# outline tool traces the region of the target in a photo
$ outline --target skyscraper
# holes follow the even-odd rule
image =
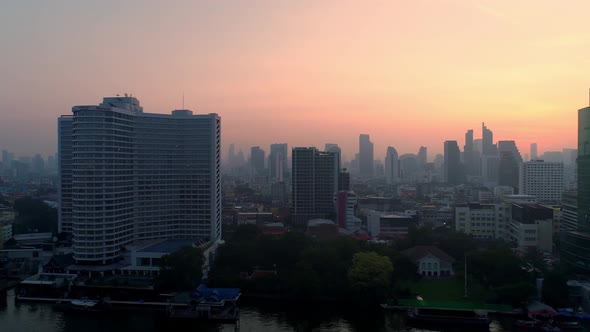
[[[288,148],[287,143],[277,144],[271,144],[270,148],[269,161],[269,170],[270,182],[283,182],[285,175],[287,172],[287,154]]]
[[[474,157],[474,144],[473,137],[474,131],[471,129],[466,132],[465,137],[465,141],[463,157],[464,164],[465,166],[466,174],[471,175],[478,175],[475,164]]]
[[[519,178],[519,167],[523,160],[517,147],[514,141],[498,141],[499,162],[498,165],[498,184],[502,186],[510,186],[514,188],[516,193],[518,192]]]
[[[530,159],[533,160],[533,161],[538,159],[538,156],[537,143],[531,143],[530,148]]]
[[[72,156],[73,150],[72,135],[73,115],[62,115],[58,120],[58,203],[58,232],[65,232],[72,233],[72,182],[73,160]]]
[[[338,154],[330,152],[321,152],[313,147],[306,148],[302,147],[297,147],[292,149],[292,209],[293,219],[295,223],[304,224],[310,219],[319,218],[327,218],[335,213],[335,208],[334,204],[335,196],[338,190],[338,182],[339,172],[336,172],[335,164],[339,164],[338,158]]]
[[[369,178],[373,176],[374,172],[374,149],[373,144],[370,140],[369,135],[365,134],[361,134],[359,137],[359,172],[361,177]]]
[[[578,110],[578,196],[577,211],[578,221],[577,225],[578,229],[573,231],[566,231],[562,233],[561,250],[561,260],[574,267],[578,268],[586,273],[590,273],[590,130],[590,107],[586,107]]]
[[[423,146],[422,145],[419,149],[417,156],[418,164],[420,170],[424,170],[426,166],[427,160],[427,148]]]
[[[460,152],[457,141],[444,141],[444,181],[450,184],[460,184],[462,181],[462,169],[460,161]]]
[[[117,262],[126,246],[140,240],[171,239],[197,239],[214,241],[221,238],[220,139],[220,117],[216,114],[195,115],[189,110],[174,110],[171,115],[144,113],[135,97],[106,97],[99,106],[74,106],[71,120],[66,117],[60,118],[60,230],[71,229],[74,239],[73,250],[77,264],[100,265]],[[69,125],[71,122],[71,154],[67,154]],[[67,213],[71,213],[71,228],[67,224]],[[71,199],[71,210],[64,204]],[[71,178],[67,173],[71,162]],[[71,197],[66,191],[71,185]]]
[[[399,164],[399,159],[398,154],[395,148],[391,146],[387,148],[385,160],[385,171],[386,179],[388,184],[396,184],[399,180],[399,171],[400,173]]]
[[[265,166],[265,151],[260,148],[259,146],[251,147],[250,167],[251,165],[252,175],[262,175],[264,174]]]
[[[493,138],[493,132],[486,127],[484,122],[483,124],[482,122],[482,155],[492,155],[496,152],[494,147]]]

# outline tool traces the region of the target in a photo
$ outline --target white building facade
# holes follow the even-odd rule
[[[203,239],[214,241],[221,237],[220,148],[220,118],[217,114],[195,115],[189,110],[174,110],[171,115],[145,113],[135,97],[106,97],[99,106],[73,106],[71,117],[62,117],[59,122],[60,180],[60,215],[59,226],[61,231],[71,231],[74,237],[73,250],[77,264],[102,265],[117,262],[127,245],[139,240],[170,239]],[[60,125],[71,122],[71,127]]]
[[[521,194],[536,196],[540,202],[545,202],[556,203],[560,202],[565,188],[564,183],[564,164],[560,162],[545,162],[541,160],[534,160],[521,163],[519,171],[519,189]]]

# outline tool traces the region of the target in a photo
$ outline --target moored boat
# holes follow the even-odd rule
[[[97,312],[102,312],[106,311],[110,309],[110,299],[105,298],[98,300],[92,300],[85,298],[78,299],[70,301],[69,309],[74,311]]]

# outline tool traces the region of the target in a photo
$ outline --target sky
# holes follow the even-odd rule
[[[457,140],[462,148],[466,130],[474,128],[476,138],[481,137],[481,122],[494,131],[494,140],[515,140],[522,154],[529,153],[529,143],[538,142],[539,152],[576,147],[577,109],[588,106],[590,82],[590,43],[588,23],[590,0],[518,0],[444,0],[380,1],[315,0],[107,1],[48,1],[17,0],[0,2],[0,147],[23,155],[36,153],[53,154],[56,150],[56,117],[70,113],[73,105],[96,105],[106,96],[129,93],[138,98],[145,112],[166,113],[181,107],[184,92],[185,107],[199,113],[218,113],[222,119],[222,142],[225,156],[229,142],[249,153],[250,146],[260,145],[268,152],[270,143],[323,147],[326,142],[338,143],[350,159],[358,149],[358,134],[370,134],[375,146],[375,158],[383,158],[387,146],[395,146],[399,153],[417,153],[419,146],[429,147],[429,159],[442,152],[444,140]]]

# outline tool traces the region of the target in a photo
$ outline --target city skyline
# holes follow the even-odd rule
[[[89,4],[57,2],[42,4],[23,2],[6,3],[0,14],[0,39],[5,47],[0,94],[0,142],[18,155],[54,154],[57,149],[55,117],[70,111],[72,105],[93,105],[103,96],[130,93],[138,97],[149,112],[168,113],[183,106],[199,113],[217,113],[224,119],[223,152],[234,141],[242,151],[258,145],[266,147],[275,142],[288,142],[290,146],[322,146],[326,142],[338,143],[349,160],[355,155],[358,134],[367,132],[375,143],[375,157],[383,160],[387,146],[395,146],[399,153],[416,152],[421,145],[429,148],[429,160],[442,151],[444,140],[457,140],[462,146],[462,134],[484,121],[495,133],[494,140],[514,140],[523,152],[534,142],[542,152],[575,147],[576,114],[572,111],[586,105],[590,63],[584,55],[590,53],[584,22],[590,3],[575,0],[569,6],[548,2],[477,2],[456,0],[443,3],[417,1],[409,3],[365,3],[325,1],[311,6],[287,2],[259,1],[222,4],[214,2],[124,3],[105,2]],[[30,19],[26,26],[21,23],[22,16]]]

